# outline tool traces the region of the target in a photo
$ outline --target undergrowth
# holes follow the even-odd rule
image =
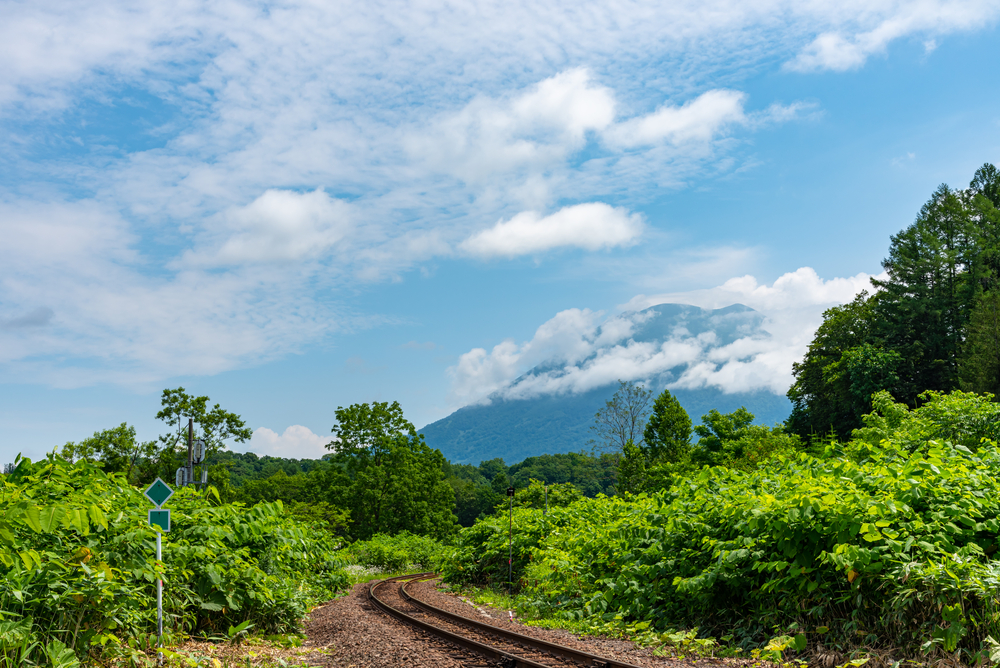
[[[27,665],[73,668],[81,662],[123,659],[138,663],[156,644],[155,580],[163,579],[165,645],[176,645],[191,635],[217,636],[241,625],[263,635],[296,633],[306,612],[318,602],[329,599],[349,582],[334,538],[288,515],[279,501],[246,508],[239,504],[223,504],[190,488],[179,490],[165,506],[171,509],[171,531],[163,535],[163,561],[155,561],[155,532],[146,519],[151,503],[119,474],[108,475],[86,460],[72,464],[53,454],[41,461],[19,460],[15,472],[0,477],[0,668]]]
[[[710,466],[664,490],[636,496],[586,499],[548,513],[526,507],[513,510],[513,570],[523,618],[576,620],[592,628],[627,629],[657,637],[691,628],[749,654],[825,653],[846,661],[862,650],[883,662],[946,660],[974,664],[988,661],[1000,627],[1000,561],[993,559],[1000,545],[1000,452],[994,437],[1000,421],[1000,406],[983,397],[957,392],[950,395],[928,393],[924,407],[911,411],[883,393],[851,443],[832,443],[820,457],[805,454],[770,460],[750,472]],[[505,513],[486,518],[465,530],[441,569],[449,582],[505,588],[508,566],[508,520]]]

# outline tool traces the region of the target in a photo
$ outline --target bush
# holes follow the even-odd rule
[[[883,436],[878,448],[871,446],[872,431],[860,433],[845,457],[834,444],[823,458],[805,454],[769,459],[757,471],[707,467],[664,491],[625,499],[600,497],[553,510],[544,522],[539,510],[514,511],[514,574],[535,607],[549,614],[601,623],[619,619],[627,623],[648,622],[658,630],[699,627],[706,633],[730,633],[746,645],[764,643],[776,629],[799,628],[815,639],[820,628],[826,645],[907,647],[910,653],[965,651],[972,661],[988,634],[1000,638],[1000,563],[991,558],[1000,547],[1000,456],[997,443],[980,435],[976,451],[964,445],[926,438],[918,445],[915,433],[954,434],[965,441],[979,428],[984,405],[975,395],[928,395],[929,404],[912,412],[894,403],[882,412],[893,414],[892,423],[875,415],[866,421]],[[507,519],[497,514],[463,531],[444,573],[453,582],[492,583],[506,580]]]
[[[347,559],[362,566],[376,568],[385,572],[393,572],[422,569],[433,570],[440,561],[445,548],[441,543],[430,537],[415,535],[404,531],[395,535],[377,534],[368,540],[355,542],[349,547]]]
[[[60,643],[79,659],[96,658],[116,647],[143,646],[156,631],[155,581],[164,580],[164,627],[172,633],[215,632],[248,620],[257,630],[275,633],[296,630],[310,605],[329,598],[348,581],[332,538],[289,516],[278,501],[248,509],[239,504],[213,505],[190,487],[179,491],[165,504],[172,510],[172,530],[163,537],[163,565],[155,562],[155,532],[147,523],[148,500],[119,474],[108,475],[87,461],[71,464],[54,454],[36,464],[22,459],[14,472],[0,478],[0,661],[18,666],[58,650]]]

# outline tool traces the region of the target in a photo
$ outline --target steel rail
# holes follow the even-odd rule
[[[514,642],[530,645],[532,648],[576,662],[601,668],[640,668],[632,664],[611,659],[518,633],[444,610],[415,597],[407,591],[408,583],[401,586],[401,593],[402,597],[426,612],[444,617],[456,623],[463,624],[481,632],[497,635]]]
[[[431,572],[397,577],[375,582],[369,587],[369,600],[385,613],[402,621],[441,638],[446,641],[476,653],[498,661],[503,668],[550,668],[526,658],[517,656],[450,632],[418,619],[392,607],[377,597],[375,591],[379,586],[401,580],[410,580],[427,579],[437,575]]]

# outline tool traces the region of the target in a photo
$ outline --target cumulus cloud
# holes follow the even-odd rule
[[[614,208],[604,203],[596,202],[565,207],[553,214],[543,217],[535,212],[522,212],[507,221],[500,221],[493,227],[473,235],[460,244],[460,249],[472,255],[487,257],[502,256],[511,257],[544,251],[559,247],[575,247],[590,250],[627,245],[635,241],[643,229],[641,214],[631,214],[623,208]]]
[[[245,451],[252,452],[260,456],[266,455],[276,457],[300,459],[319,459],[331,452],[324,447],[333,440],[331,436],[321,436],[314,433],[307,427],[300,425],[293,425],[288,427],[280,434],[266,427],[260,427],[254,430],[250,442],[244,447]]]
[[[304,193],[286,190],[269,189],[248,205],[229,209],[223,215],[225,222],[223,239],[216,249],[196,251],[188,254],[187,259],[197,264],[236,265],[264,262],[286,262],[297,261],[322,255],[343,238],[350,224],[351,215],[348,204],[330,197],[321,189]]]
[[[531,340],[520,344],[508,339],[487,352],[483,347],[466,352],[450,370],[453,400],[460,403],[490,400],[490,395],[513,399],[569,392],[580,393],[621,380],[664,382],[670,388],[696,389],[710,386],[729,393],[762,390],[783,394],[792,383],[791,364],[802,357],[826,308],[846,302],[871,285],[869,274],[823,280],[811,268],[805,267],[778,277],[772,285],[761,284],[752,276],[738,277],[712,289],[636,297],[625,305],[625,313],[605,320],[590,311],[567,310],[542,325]],[[664,303],[688,304],[707,309],[724,309],[712,315],[713,330],[690,332],[681,324],[662,340],[634,340],[633,335],[651,315],[640,310]],[[760,316],[737,309],[730,312],[723,308],[738,303],[758,311]],[[720,340],[720,331],[735,331],[730,340]]]
[[[575,68],[549,77],[513,96],[496,99],[481,96],[473,100],[457,113],[445,114],[426,128],[414,130],[405,140],[411,154],[459,176],[463,181],[477,181],[493,174],[528,167],[545,167],[566,157],[569,152],[583,144],[587,132],[604,129],[614,120],[616,102],[612,90],[595,83],[587,69]]]

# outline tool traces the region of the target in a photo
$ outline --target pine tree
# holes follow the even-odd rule
[[[675,463],[684,460],[689,453],[692,430],[692,420],[679,402],[666,388],[655,400],[652,413],[644,430],[644,441],[651,460]]]
[[[981,393],[987,392],[993,394],[995,399],[1000,400],[1000,292],[992,292],[982,297],[972,315],[960,367],[961,386],[963,390]]]

